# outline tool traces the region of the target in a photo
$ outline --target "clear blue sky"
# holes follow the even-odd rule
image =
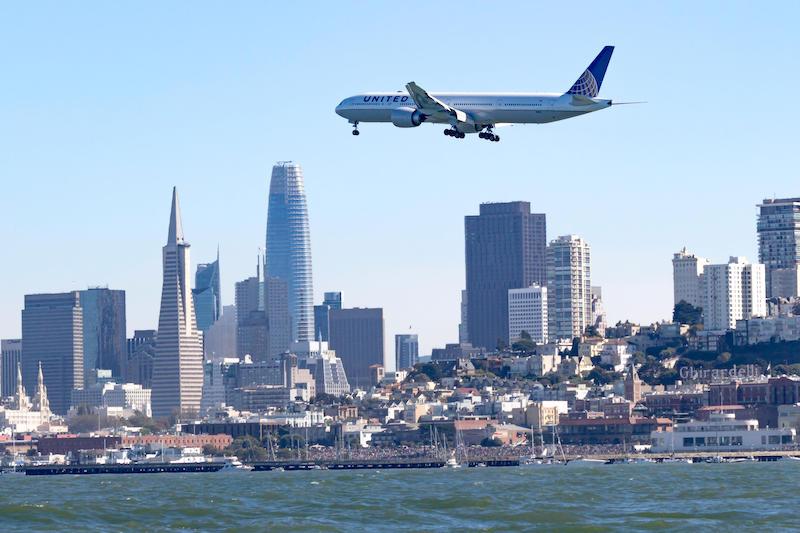
[[[0,218],[0,337],[18,337],[23,294],[104,285],[127,290],[129,330],[156,327],[161,279],[161,247],[166,237],[171,186],[178,186],[194,263],[211,260],[220,244],[224,301],[233,302],[233,283],[254,273],[257,249],[264,244],[269,171],[275,161],[292,159],[304,165],[311,220],[315,291],[342,290],[346,306],[384,306],[387,337],[410,328],[421,335],[422,352],[457,338],[460,292],[464,284],[463,218],[485,201],[528,200],[548,217],[548,238],[576,232],[592,246],[592,282],[602,286],[610,319],[656,320],[669,316],[671,304],[671,254],[684,246],[719,263],[731,255],[756,256],[755,206],[764,196],[800,196],[797,166],[799,3],[711,2],[607,2],[588,4],[476,2],[315,2],[311,3],[127,2],[23,2],[0,5]],[[402,131],[387,125],[364,125],[358,139],[332,109],[342,98],[364,90],[398,90],[411,79],[430,90],[565,91],[605,43],[617,45],[600,96],[649,101],[649,105],[620,107],[555,124],[502,129],[500,143],[445,138],[437,126]]]

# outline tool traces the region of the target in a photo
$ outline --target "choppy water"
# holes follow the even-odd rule
[[[215,530],[286,531],[449,531],[576,530],[580,531],[621,530],[705,529],[800,530],[799,462],[728,464],[661,464],[544,466],[532,468],[475,468],[456,470],[257,472],[237,474],[174,474],[29,477],[21,476],[0,476],[0,531],[136,530],[165,531]]]

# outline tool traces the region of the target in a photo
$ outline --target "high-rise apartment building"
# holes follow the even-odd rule
[[[383,310],[379,308],[355,308],[351,309],[335,309],[330,311],[330,346],[342,360],[349,383],[353,388],[367,388],[370,383],[370,366],[375,364],[384,365],[384,331]]]
[[[71,390],[84,386],[84,363],[83,313],[79,291],[58,294],[37,294],[25,296],[25,306],[22,312],[22,373],[25,390],[36,390],[40,364],[45,377],[44,384],[48,391],[52,411],[63,416],[69,410]]]
[[[395,337],[395,370],[401,370],[411,368],[419,361],[419,343],[417,334],[397,334]]]
[[[704,270],[702,284],[704,292],[703,313],[704,330],[710,332],[722,332],[735,328],[737,320],[766,316],[765,266],[761,264],[751,264],[743,257],[731,257],[727,264],[706,265]]]
[[[279,278],[287,284],[288,306],[290,321],[290,341],[309,341],[315,338],[313,304],[312,261],[308,212],[301,165],[291,162],[280,162],[273,167],[269,194],[266,247],[266,268],[265,277]],[[267,307],[266,312],[271,322],[276,314]]]
[[[545,255],[546,245],[546,218],[544,214],[531,214],[529,202],[481,203],[479,215],[465,217],[466,288],[467,294],[467,327],[470,343],[475,346],[493,349],[500,343],[508,341],[508,289],[528,287],[534,283],[544,286],[546,282]]]
[[[22,359],[22,343],[21,339],[4,339],[0,341],[0,398],[13,395],[17,387],[17,369]]]
[[[800,198],[786,198],[784,199],[765,199],[758,205],[759,211],[757,226],[759,249],[759,262],[765,265],[766,298],[797,296],[800,292],[798,285],[798,272],[800,265]]]
[[[119,380],[123,378],[127,362],[126,335],[126,298],[124,290],[113,290],[106,288],[91,288],[80,292],[80,301],[83,312],[83,337],[84,345],[83,366],[84,384],[89,387],[94,381],[95,371],[99,369],[110,370],[113,377]]]
[[[152,407],[154,417],[166,417],[173,414],[196,413],[200,411],[203,380],[203,351],[201,339],[197,326],[190,286],[190,245],[184,238],[177,190],[173,189],[172,203],[167,241],[163,249],[163,280],[158,331],[152,381]]]
[[[510,343],[521,340],[523,331],[530,336],[531,341],[537,344],[546,344],[548,340],[548,323],[547,288],[535,284],[527,288],[513,289],[508,290],[508,314],[509,328],[508,337]]]
[[[548,336],[550,340],[575,338],[583,334],[587,326],[592,323],[592,301],[590,267],[590,247],[582,238],[575,235],[568,235],[552,240],[547,249]]]
[[[220,284],[219,253],[218,251],[215,262],[198,264],[195,275],[195,287],[192,292],[196,314],[197,328],[204,333],[219,319],[222,313],[222,305]]]
[[[701,279],[705,266],[709,264],[709,260],[689,253],[685,247],[673,256],[672,262],[673,266],[673,276],[674,304],[684,301],[696,307],[702,307],[704,296],[702,292]]]

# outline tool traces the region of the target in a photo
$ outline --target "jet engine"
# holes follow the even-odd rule
[[[401,107],[391,110],[391,121],[395,127],[405,128],[416,127],[425,121],[426,117],[416,109],[409,107]]]

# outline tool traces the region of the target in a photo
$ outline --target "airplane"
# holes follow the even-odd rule
[[[418,127],[423,123],[444,124],[451,126],[443,131],[446,136],[462,139],[468,134],[477,133],[480,138],[496,142],[501,138],[493,132],[495,127],[513,124],[547,123],[570,118],[611,107],[613,100],[597,99],[614,47],[606,45],[566,93],[429,93],[412,81],[406,85],[407,92],[374,92],[355,95],[344,99],[335,109],[336,113],[350,122],[353,126],[352,135],[359,135],[358,125],[362,122],[391,122],[395,127],[406,128]]]

